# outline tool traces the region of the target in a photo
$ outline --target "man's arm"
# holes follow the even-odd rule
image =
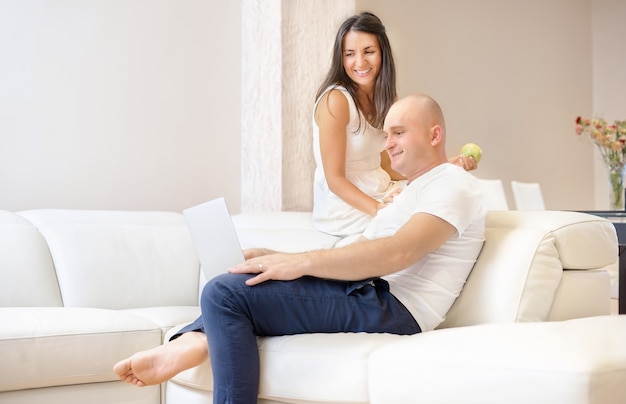
[[[276,254],[261,256],[248,260],[244,263],[228,270],[233,273],[259,273],[256,277],[249,279],[246,283],[251,286],[271,279],[278,280],[291,280],[306,276],[340,280],[357,280],[383,276],[402,270],[438,248],[457,232],[453,225],[438,217],[424,213],[417,213],[392,236],[373,240],[367,240],[336,249],[320,250],[297,254]]]

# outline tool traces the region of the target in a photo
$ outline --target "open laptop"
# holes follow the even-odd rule
[[[185,209],[183,213],[196,251],[201,264],[201,268],[208,281],[217,275],[225,273],[227,269],[245,261],[242,249],[224,198],[219,198]]]

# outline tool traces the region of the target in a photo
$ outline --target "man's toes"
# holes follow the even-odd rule
[[[121,361],[115,364],[113,368],[114,371],[120,378],[129,374],[132,374],[131,368],[131,364],[130,357],[126,359]]]

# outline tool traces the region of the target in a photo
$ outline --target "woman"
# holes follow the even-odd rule
[[[361,233],[378,210],[390,203],[403,184],[403,177],[391,169],[387,153],[383,151],[385,140],[382,130],[382,122],[388,110],[397,97],[395,67],[391,49],[385,28],[380,19],[372,13],[365,12],[346,19],[338,30],[333,48],[331,67],[317,94],[313,118],[313,147],[316,164],[314,188],[313,221],[317,230],[343,237]],[[458,164],[469,170],[477,167],[473,158],[458,156],[451,159],[452,163]]]

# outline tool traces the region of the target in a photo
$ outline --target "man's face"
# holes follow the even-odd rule
[[[396,171],[405,176],[410,180],[419,175],[421,170],[427,162],[425,158],[432,147],[430,143],[429,131],[421,122],[418,116],[419,108],[415,106],[412,102],[405,100],[401,100],[392,106],[388,113],[384,123],[383,129],[386,137],[386,144],[385,149],[390,157],[392,168]]]

